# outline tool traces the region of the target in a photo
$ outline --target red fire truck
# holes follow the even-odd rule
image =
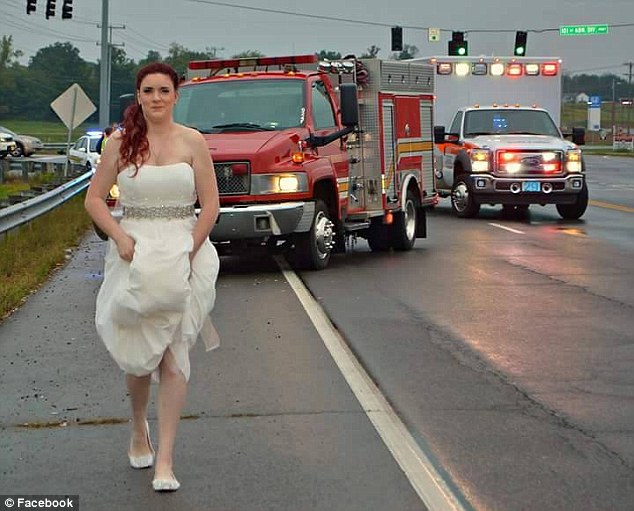
[[[430,64],[355,58],[320,62],[316,55],[197,61],[190,62],[187,80],[180,86],[180,97],[174,112],[175,121],[195,128],[205,135],[213,158],[220,195],[221,206],[219,219],[210,238],[220,248],[239,249],[257,244],[279,249],[288,246],[301,268],[325,269],[333,251],[344,251],[348,240],[358,236],[366,238],[372,251],[411,250],[417,237],[426,237],[426,209],[439,201],[434,182],[433,134],[432,115],[434,70]]]

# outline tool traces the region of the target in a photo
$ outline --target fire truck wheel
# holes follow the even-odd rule
[[[583,187],[580,193],[579,193],[575,202],[571,204],[557,204],[556,206],[557,210],[561,217],[567,220],[575,220],[580,218],[586,211],[588,203],[588,190],[586,184],[584,183]]]
[[[417,210],[419,206],[418,199],[412,191],[408,190],[403,210],[395,215],[393,227],[393,241],[392,245],[395,251],[407,251],[412,249],[416,241],[417,221]]]
[[[298,265],[302,268],[313,270],[321,270],[327,267],[334,244],[335,231],[334,224],[330,219],[328,210],[325,204],[322,200],[317,200],[315,204],[315,215],[311,229],[307,232],[297,234],[295,238],[295,253]]]
[[[93,227],[95,232],[101,240],[106,241],[108,240],[108,235],[98,227],[96,223],[93,222]]]
[[[470,183],[463,174],[457,177],[452,188],[451,197],[451,204],[453,210],[459,218],[472,218],[478,215],[480,208],[480,204],[475,200]]]
[[[384,252],[389,250],[392,245],[392,225],[385,225],[382,218],[373,218],[368,233],[367,242],[372,252]]]

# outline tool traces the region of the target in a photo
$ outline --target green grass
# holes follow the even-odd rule
[[[587,117],[588,105],[581,103],[569,104],[567,103],[562,105],[561,118],[561,125],[569,127],[576,126],[583,127],[587,127]],[[614,123],[620,126],[626,126],[628,121],[628,108],[630,109],[629,113],[631,126],[634,127],[634,106],[625,106],[618,103],[614,105]],[[612,123],[612,102],[604,102],[601,107],[601,126],[605,129],[611,129]]]
[[[56,209],[26,225],[8,232],[0,241],[0,318],[4,317],[21,304],[27,296],[42,285],[50,276],[52,271],[65,262],[67,248],[76,246],[92,224],[83,204],[85,194],[81,193]]]
[[[16,193],[27,190],[32,187],[35,186],[50,182],[57,177],[54,173],[39,173],[29,179],[28,183],[24,183],[21,179],[17,178],[11,179],[0,184],[0,199],[4,199]]]

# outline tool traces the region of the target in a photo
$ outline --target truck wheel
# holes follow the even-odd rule
[[[395,215],[393,227],[393,248],[398,251],[407,251],[412,249],[416,241],[417,223],[417,212],[419,205],[418,199],[412,191],[408,190],[402,211]]]
[[[373,218],[368,232],[367,241],[372,252],[384,252],[389,250],[392,245],[392,225],[385,225],[382,218]]]
[[[24,153],[24,149],[22,145],[18,143],[15,148],[11,153],[11,156],[17,158],[25,155]]]
[[[556,206],[557,210],[561,217],[567,220],[575,220],[580,218],[586,211],[588,203],[588,190],[585,182],[582,189],[578,196],[575,202],[571,204],[557,204]]]
[[[95,232],[99,238],[103,241],[107,241],[108,239],[108,235],[103,231],[99,228],[95,222],[93,222],[93,227]]]
[[[334,239],[335,235],[334,224],[330,219],[328,210],[325,204],[322,200],[317,200],[315,204],[315,214],[311,228],[308,232],[297,234],[295,238],[295,249],[297,262],[301,268],[313,270],[321,270],[327,267],[330,257],[332,249],[335,243]]]
[[[452,187],[451,200],[452,209],[459,218],[472,218],[478,215],[480,208],[480,204],[476,201],[469,183],[465,176],[461,175],[457,179]]]

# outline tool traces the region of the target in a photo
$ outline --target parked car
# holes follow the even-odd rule
[[[14,150],[16,145],[11,134],[4,132],[0,130],[0,158],[4,158],[10,153]]]
[[[29,156],[33,154],[37,151],[43,149],[43,142],[38,138],[26,135],[18,134],[3,126],[0,126],[0,132],[10,134],[15,142],[15,147],[9,154],[14,157]]]
[[[91,131],[80,137],[69,150],[69,158],[70,162],[79,165],[85,166],[87,171],[95,169],[100,161],[100,153],[98,152],[98,148],[103,135],[102,131]]]

